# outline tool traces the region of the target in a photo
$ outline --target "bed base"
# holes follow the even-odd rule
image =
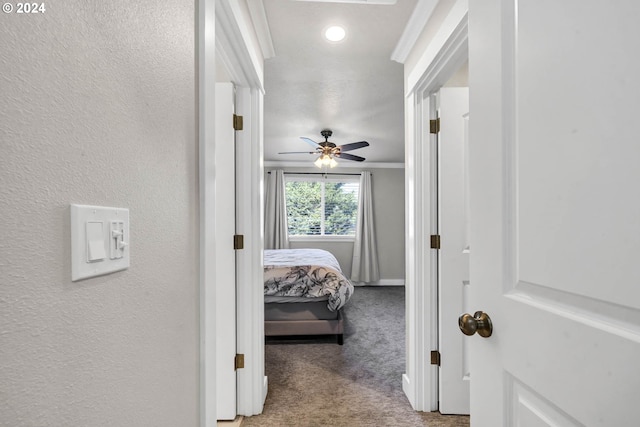
[[[344,338],[344,324],[341,310],[339,310],[335,319],[316,319],[294,320],[265,320],[264,328],[265,330],[265,336],[289,336],[312,335],[336,335],[338,344],[343,346]]]

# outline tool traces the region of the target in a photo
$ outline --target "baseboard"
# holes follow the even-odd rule
[[[268,377],[266,376],[264,376],[263,381],[263,392],[262,401],[263,407],[266,400],[268,389]]]
[[[413,409],[415,410],[416,406],[414,400],[414,391],[412,387],[411,386],[411,382],[409,378],[405,372],[402,376],[402,388]]]
[[[380,279],[380,280],[373,282],[352,282],[354,286],[405,286],[405,280],[403,279]]]

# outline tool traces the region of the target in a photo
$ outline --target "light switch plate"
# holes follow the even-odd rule
[[[71,249],[72,281],[98,276],[126,269],[130,264],[129,210],[124,208],[107,207],[71,204],[70,208],[71,228]],[[126,245],[119,245],[118,257],[113,260],[110,256],[112,249],[112,236],[111,225],[114,221],[122,231],[119,241]],[[94,231],[99,229],[95,223],[102,223],[102,240],[99,233]],[[90,237],[87,233],[87,229],[93,230]],[[97,260],[95,255],[99,253]]]

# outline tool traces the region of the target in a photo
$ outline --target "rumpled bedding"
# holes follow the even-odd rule
[[[338,261],[330,252],[319,249],[279,249],[279,250],[264,250],[264,295],[271,296],[290,296],[314,298],[328,295],[327,306],[330,311],[335,311],[344,306],[353,293],[354,288],[350,281],[342,274]]]

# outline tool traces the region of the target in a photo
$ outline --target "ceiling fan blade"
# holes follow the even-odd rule
[[[298,151],[300,152],[280,152],[277,154],[316,154],[319,152]]]
[[[320,144],[314,141],[309,138],[305,137],[300,137],[300,139],[301,139],[309,144],[315,148],[319,147],[320,145]]]
[[[336,157],[343,159],[356,161],[361,162],[365,160],[365,158],[358,156],[353,155],[345,153],[339,153],[341,154],[336,154]]]
[[[345,144],[339,147],[342,152],[347,151],[355,150],[356,149],[369,146],[369,143],[366,141],[359,141],[361,142],[357,142],[346,144]]]

